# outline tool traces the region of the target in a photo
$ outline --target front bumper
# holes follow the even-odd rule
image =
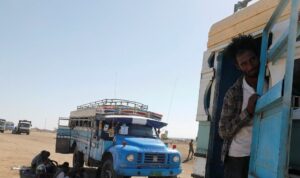
[[[182,169],[180,168],[120,168],[116,171],[118,175],[127,176],[174,176],[179,175],[182,171]]]
[[[31,131],[27,129],[20,129],[20,131],[19,129],[20,133],[29,133]]]

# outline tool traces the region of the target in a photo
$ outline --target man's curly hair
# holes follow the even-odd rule
[[[236,56],[246,51],[247,50],[253,51],[255,54],[255,55],[259,57],[259,48],[254,38],[250,35],[240,35],[232,39],[231,43],[226,47],[225,51],[225,55],[229,57],[235,61],[236,63]]]

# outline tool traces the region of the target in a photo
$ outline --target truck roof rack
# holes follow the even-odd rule
[[[103,106],[116,106],[126,108],[135,108],[140,110],[147,111],[148,110],[148,106],[141,103],[136,102],[127,100],[117,99],[104,99],[102,100],[101,100],[85,104],[78,106],[77,105],[77,110],[79,110],[91,108],[97,108]]]
[[[136,102],[127,100],[117,99],[104,99],[102,100],[101,100],[89,103],[83,105],[77,106],[77,110],[72,112],[71,113],[72,116],[79,115],[76,113],[81,113],[80,117],[82,117],[82,113],[87,114],[83,111],[86,109],[95,109],[98,114],[107,115],[132,115],[145,117],[150,118],[157,120],[161,120],[162,116],[161,114],[156,113],[148,111],[148,106],[141,103]]]

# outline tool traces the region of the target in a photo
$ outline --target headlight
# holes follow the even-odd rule
[[[133,154],[129,154],[130,155],[127,155],[126,159],[128,160],[126,161],[132,162],[134,159],[134,155]]]
[[[179,162],[180,161],[180,157],[178,156],[174,156],[173,158],[173,162]]]

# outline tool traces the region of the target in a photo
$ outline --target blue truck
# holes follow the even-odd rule
[[[161,122],[162,115],[148,111],[148,106],[140,103],[126,100],[112,99],[106,99],[82,105],[77,107],[77,110],[71,112],[69,118],[59,118],[56,141],[56,152],[66,154],[73,153],[73,167],[83,167],[84,164],[91,167],[98,167],[98,175],[102,178],[128,178],[132,176],[147,176],[151,178],[156,178],[165,177],[174,178],[181,173],[181,157],[179,152],[175,149],[168,148],[159,138],[160,129],[168,124]]]

